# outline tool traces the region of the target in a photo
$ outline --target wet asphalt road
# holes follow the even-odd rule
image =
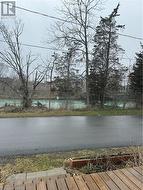
[[[0,156],[4,155],[17,154],[26,154],[47,152],[56,151],[74,150],[79,149],[88,148],[111,147],[125,146],[134,145],[142,145],[142,125],[140,116],[95,116],[97,117],[89,116],[68,116],[66,117],[58,117],[36,118],[12,118],[0,119]]]

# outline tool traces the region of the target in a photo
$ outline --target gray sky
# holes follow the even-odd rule
[[[120,32],[121,33],[143,38],[143,0],[107,0],[104,6],[104,10],[100,12],[97,13],[97,16],[104,16],[109,15],[112,11],[117,5],[119,2],[120,4],[120,8],[119,10],[120,16],[118,19],[118,23],[121,24],[125,24],[125,30]],[[36,45],[49,46],[45,42],[49,37],[49,33],[47,29],[51,28],[50,27],[56,20],[30,13],[20,10],[16,9],[16,18],[18,19],[22,19],[25,25],[24,30],[23,37],[22,39],[23,43],[27,43]],[[44,13],[54,16],[60,17],[62,16],[57,13],[56,8],[61,6],[61,0],[17,0],[15,5],[19,6]],[[119,43],[126,52],[126,55],[123,57],[129,56],[127,57],[134,58],[135,56],[135,52],[136,52],[140,50],[140,41],[138,40],[120,36],[119,39]],[[42,56],[46,56],[46,54],[50,54],[54,52],[45,50],[32,48],[31,50],[36,54],[41,54]],[[15,18],[10,19],[8,18],[7,19],[3,19],[2,18],[3,22],[8,22],[11,21],[12,23]],[[124,60],[124,63],[128,64],[130,60]],[[99,23],[94,23],[97,24]]]

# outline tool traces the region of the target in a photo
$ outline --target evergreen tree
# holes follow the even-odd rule
[[[94,39],[95,44],[94,48],[93,59],[90,68],[90,76],[89,78],[90,82],[89,87],[90,85],[90,101],[92,104],[98,102],[100,102],[101,107],[105,106],[104,105],[105,99],[106,94],[112,89],[113,90],[118,90],[120,85],[119,85],[121,81],[122,70],[123,68],[119,61],[119,51],[123,51],[117,43],[118,35],[117,33],[119,29],[125,27],[122,25],[116,25],[116,20],[114,19],[118,16],[118,12],[119,4],[118,5],[108,17],[102,18],[102,16],[99,24],[100,25],[96,27],[96,33]]]
[[[68,50],[68,52],[63,52],[62,55],[59,55],[57,61],[55,65],[55,74],[56,72],[55,82],[56,88],[58,92],[58,96],[59,96],[66,100],[66,109],[69,109],[69,102],[72,96],[73,98],[77,92],[77,95],[79,90],[80,90],[80,81],[77,75],[77,69],[75,68],[75,64],[74,60],[75,56],[75,49],[74,47],[70,47]]]
[[[143,76],[142,78],[143,70],[143,45],[141,45],[142,50],[138,53],[136,53],[136,62],[134,66],[133,67],[133,72],[129,75],[130,83],[130,88],[132,97],[135,98],[136,103],[136,107],[141,107],[142,105],[142,98],[143,82]]]

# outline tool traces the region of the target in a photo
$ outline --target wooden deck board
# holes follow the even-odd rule
[[[108,186],[109,187],[112,189],[117,190],[121,190],[119,188],[109,176],[104,172],[99,174],[104,181]]]
[[[25,185],[23,184],[21,185],[17,185],[15,186],[15,190],[25,190]]]
[[[142,175],[143,175],[143,169],[140,167],[135,167],[134,170],[135,170]]]
[[[128,168],[127,170],[133,174],[138,180],[139,178],[139,181],[143,182],[143,176],[137,172],[137,171],[132,168]]]
[[[47,186],[48,190],[56,190],[57,188],[56,181],[51,179],[48,179],[47,182]]]
[[[98,186],[94,183],[94,181],[90,175],[83,175],[83,178],[89,189],[90,190],[100,190]]]
[[[85,175],[74,176],[72,177],[68,175],[62,176],[52,177],[42,178],[35,180],[29,181],[31,180],[23,181],[16,181],[13,183],[3,185],[5,186],[0,185],[0,190],[143,190],[143,171],[142,173],[143,168],[141,165],[140,167],[130,168],[121,169],[112,171],[96,173],[88,175],[89,174]]]
[[[141,181],[140,181],[131,173],[127,170],[126,169],[122,169],[121,172],[122,172],[127,176],[125,177],[129,178],[140,190],[142,187]]]
[[[104,190],[110,190],[110,188],[108,186],[100,176],[99,174],[91,174],[92,178],[93,178],[95,183],[96,183],[99,188],[99,189]]]
[[[0,185],[0,190],[3,190],[3,185]]]
[[[68,190],[68,187],[67,186],[64,178],[60,178],[56,180],[57,184],[58,190]]]
[[[130,190],[126,184],[119,178],[117,176],[115,173],[110,171],[111,172],[106,172],[109,176],[114,182],[115,184],[116,182],[116,184],[120,189],[129,190]]]
[[[82,177],[83,176],[74,176],[75,181],[79,189],[84,190],[89,190],[89,189],[86,184],[85,182],[84,184],[84,181]]]
[[[14,190],[14,188],[13,184],[8,184],[4,185],[4,188],[2,189],[7,190]]]
[[[127,185],[131,190],[139,190],[139,188],[128,178],[121,172],[121,171],[117,170],[113,172]]]
[[[36,190],[36,185],[35,187],[34,183],[26,183],[26,190]]]
[[[37,185],[37,190],[47,190],[46,184],[45,181],[40,181]]]
[[[70,177],[66,178],[66,180],[67,186],[69,190],[78,190],[77,184],[76,183],[73,177]]]

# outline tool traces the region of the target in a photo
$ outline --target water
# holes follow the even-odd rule
[[[31,118],[12,118],[0,119],[0,155],[17,154],[22,154],[37,153],[55,151],[73,150],[77,149],[86,148],[109,147],[125,146],[134,145],[142,145],[142,132],[141,117],[137,116],[99,116],[95,117],[91,116],[69,116],[67,117],[63,117]]]

